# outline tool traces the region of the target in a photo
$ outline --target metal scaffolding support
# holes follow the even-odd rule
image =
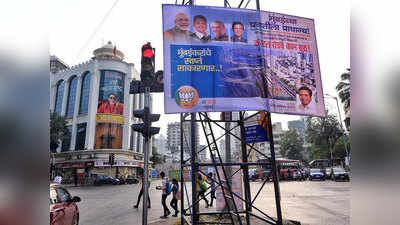
[[[277,225],[282,225],[282,217],[280,203],[280,194],[278,177],[275,160],[274,144],[271,124],[270,113],[266,113],[268,118],[263,120],[261,126],[267,123],[271,153],[270,157],[265,154],[254,147],[254,143],[250,144],[246,143],[244,138],[245,130],[245,122],[254,117],[260,114],[260,111],[246,117],[246,112],[239,112],[239,120],[211,119],[208,113],[203,112],[197,113],[198,119],[196,117],[196,113],[185,113],[181,114],[181,134],[180,181],[182,194],[181,203],[181,224],[214,224],[251,225],[251,217],[260,220],[268,224]],[[254,205],[257,198],[268,180],[269,179],[265,179],[262,185],[257,191],[253,199],[251,196],[251,188],[249,182],[249,166],[268,166],[272,167],[272,176],[274,184],[275,198],[277,214],[277,218],[273,218]],[[198,191],[200,184],[196,179],[198,175],[207,176],[200,168],[205,166],[214,167],[216,176],[209,179],[215,182],[216,188],[220,188],[226,204],[224,211],[211,211],[201,212],[199,205],[200,201]],[[229,135],[235,139],[239,140],[241,144],[241,159],[234,162],[224,162],[218,147],[217,141],[226,136]],[[243,177],[244,197],[239,195],[232,190],[232,182],[229,181],[238,173],[242,173]],[[195,123],[200,123],[207,142],[207,146],[201,149],[196,149],[196,134]],[[191,168],[191,198],[189,198],[188,189],[184,180],[184,174],[185,168]],[[255,151],[266,159],[266,162],[247,162],[251,151]],[[207,149],[211,158],[211,163],[198,162],[197,155]],[[221,219],[217,222],[200,220],[200,216],[206,215],[214,215]],[[183,123],[190,123],[191,125],[190,137],[186,137],[183,128]],[[188,138],[190,138],[190,157],[185,159],[184,154],[184,146],[189,147]],[[193,5],[195,0],[182,0],[182,5]],[[224,131],[222,135],[216,135],[213,128],[216,127]],[[237,124],[227,128],[221,125],[221,122]],[[232,8],[228,0],[224,0],[224,7],[228,7]],[[233,130],[240,127],[240,135],[235,134]],[[259,0],[255,0],[257,10],[260,10]],[[241,0],[237,8],[241,8],[245,0]],[[241,209],[238,204],[240,201],[245,207],[245,209]],[[209,186],[208,188],[205,197],[211,194]],[[247,7],[251,0],[247,0],[247,2],[243,8]],[[232,166],[240,166],[235,172]],[[177,0],[174,4],[179,4]],[[186,218],[190,216],[190,221]],[[223,222],[223,218],[228,219]],[[190,115],[190,119],[186,119]]]
[[[244,122],[250,118],[259,115],[259,111],[245,118],[245,112],[240,112],[240,116],[239,120],[212,120],[208,113],[198,113],[198,120],[194,114],[181,114],[181,123],[201,123],[207,143],[206,147],[198,150],[194,148],[195,143],[191,143],[192,149],[190,158],[184,159],[183,154],[183,148],[185,141],[183,126],[181,126],[181,182],[182,190],[186,190],[187,204],[185,209],[183,197],[181,204],[182,213],[181,218],[181,223],[184,224],[185,216],[190,216],[192,225],[203,224],[213,224],[213,221],[200,221],[198,216],[205,215],[216,215],[222,218],[227,215],[230,223],[224,222],[227,224],[251,225],[250,217],[264,221],[268,224],[282,224],[282,219],[280,209],[280,200],[278,179],[276,171],[274,167],[274,154],[271,153],[272,157],[267,158],[269,162],[247,162],[248,155],[247,148],[254,151],[261,153],[251,144],[246,143],[243,137],[244,133]],[[262,186],[258,189],[253,199],[251,196],[251,191],[249,181],[248,166],[266,166],[272,164],[272,172],[274,184],[278,218],[273,218],[254,205],[254,203],[268,180],[264,180]],[[221,187],[222,194],[224,198],[225,202],[229,202],[232,204],[226,204],[227,209],[223,211],[213,211],[201,212],[199,205],[200,200],[197,191],[198,183],[196,183],[196,174],[208,175],[199,169],[205,166],[214,167],[216,177],[210,179],[216,183],[216,188]],[[233,137],[240,140],[242,149],[241,161],[236,162],[223,162],[217,143],[217,140],[231,133]],[[238,173],[243,173],[244,198],[233,191],[230,182],[226,182]],[[191,202],[189,202],[189,198],[184,180],[183,172],[185,167],[190,167],[192,172],[192,191]],[[217,137],[214,132],[213,125],[224,129],[220,122],[226,122],[237,123],[238,125],[229,130],[224,130],[223,134]],[[208,148],[211,158],[211,162],[207,163],[199,162],[196,158],[197,155]],[[231,166],[239,166],[241,169],[232,170],[232,174],[227,175],[227,169]],[[234,135],[232,130],[240,126],[241,133],[240,137]],[[237,201],[241,201],[245,205],[245,209],[239,209]],[[211,192],[209,187],[205,196],[209,196]],[[271,121],[267,119],[265,121],[271,127]],[[185,118],[189,115],[191,115],[190,120]],[[195,132],[191,132],[192,137]],[[273,139],[270,143],[273,144]],[[236,197],[237,200],[233,201]]]

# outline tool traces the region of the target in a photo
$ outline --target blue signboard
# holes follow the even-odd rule
[[[255,125],[251,126],[245,127],[245,141],[246,143],[250,143],[263,142],[268,141],[267,138],[267,133],[265,129],[262,126],[258,125]]]

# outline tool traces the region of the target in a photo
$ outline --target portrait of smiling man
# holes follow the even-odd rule
[[[224,23],[220,21],[214,21],[212,24],[212,31],[215,36],[216,37],[211,40],[216,41],[227,41],[229,40],[227,34],[226,36],[226,31]]]
[[[236,22],[238,21],[234,22],[233,21],[232,28],[234,36],[232,38],[231,36],[231,41],[234,42],[240,42],[247,43],[247,38],[246,40],[243,36],[244,32],[244,25],[240,22]]]
[[[196,32],[191,35],[195,41],[208,42],[211,38],[211,37],[207,32],[207,18],[202,15],[195,15],[193,21],[194,21],[193,24],[195,31]]]
[[[303,86],[298,89],[299,101],[300,99],[300,104],[297,105],[297,110],[300,112],[309,113],[313,113],[314,111],[311,106],[310,104],[312,99],[312,93],[311,89],[305,86]]]
[[[166,41],[185,42],[189,41],[193,32],[189,31],[190,21],[188,17],[185,13],[180,12],[176,14],[174,21],[175,26],[172,28],[164,32],[164,38]]]

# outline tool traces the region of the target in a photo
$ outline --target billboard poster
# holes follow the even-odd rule
[[[124,118],[124,82],[125,74],[115,71],[101,70],[100,82],[99,95],[96,119],[95,146],[96,149],[122,149],[122,142]]]
[[[240,166],[231,166],[231,170],[233,175],[232,180],[232,192],[237,195],[237,196],[233,195],[238,210],[243,210],[243,202],[240,198],[236,197],[241,196],[242,199],[244,199],[243,191],[242,186],[242,171],[237,170],[241,170]],[[223,195],[223,192],[221,186],[217,186],[216,191],[216,210],[219,211],[223,211],[226,205],[225,199]],[[221,166],[216,167],[221,178],[222,182],[225,182],[226,180]],[[228,195],[226,196],[230,196],[227,189],[223,191]],[[228,167],[226,165],[225,169]],[[217,178],[217,176],[214,177]]]
[[[206,6],[184,6],[163,4],[164,71],[164,97],[165,113],[234,111],[251,110],[257,111],[264,110],[277,113],[317,116],[325,116],[325,111],[319,65],[315,31],[314,20],[300,17],[271,12]]]

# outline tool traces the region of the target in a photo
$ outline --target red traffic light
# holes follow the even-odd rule
[[[150,43],[148,41],[148,43],[142,46],[142,56],[147,58],[151,58],[155,55],[154,54],[153,48],[152,48]]]

